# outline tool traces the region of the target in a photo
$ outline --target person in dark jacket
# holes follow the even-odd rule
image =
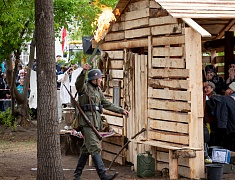
[[[205,77],[204,82],[209,81],[213,82],[215,85],[215,89],[213,90],[217,93],[215,94],[219,94],[222,95],[223,94],[224,84],[223,78],[218,76],[217,71],[216,73],[216,69],[214,65],[207,65],[205,68]]]
[[[89,64],[85,64],[81,73],[76,80],[75,87],[76,85],[77,92],[79,96],[79,103],[81,107],[93,126],[99,131],[102,129],[102,122],[101,120],[102,108],[118,113],[125,115],[128,117],[129,113],[128,111],[122,108],[115,105],[107,100],[106,100],[100,87],[101,85],[103,75],[99,69],[93,69],[88,72],[88,82],[85,81],[85,77],[87,72],[91,67]],[[84,119],[84,117],[79,114],[79,126],[81,130],[84,137],[84,143],[81,149],[81,153],[76,169],[74,173],[74,180],[80,180],[81,174],[89,156],[91,155],[98,175],[101,180],[110,180],[115,179],[118,174],[118,172],[110,175],[106,174],[106,170],[100,154],[101,150],[99,140],[91,128],[89,127]]]

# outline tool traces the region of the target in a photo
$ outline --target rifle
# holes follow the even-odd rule
[[[78,103],[72,95],[66,86],[63,84],[67,91],[71,97],[72,100],[79,111],[80,114],[81,112],[81,114],[89,127],[91,128],[99,140],[102,140],[102,137],[97,130],[91,123],[90,121],[85,114]]]

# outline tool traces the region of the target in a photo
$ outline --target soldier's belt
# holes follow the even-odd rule
[[[86,104],[82,106],[81,107],[84,112],[93,110],[94,111],[98,111],[98,112],[102,113],[102,105],[98,106],[94,105],[90,106],[90,104]],[[91,108],[92,106],[92,110]]]

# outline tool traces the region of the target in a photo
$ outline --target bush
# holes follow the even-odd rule
[[[16,129],[16,125],[15,121],[16,119],[12,113],[10,108],[8,108],[5,112],[1,112],[0,110],[0,124],[2,124],[7,127],[13,128],[14,130]]]

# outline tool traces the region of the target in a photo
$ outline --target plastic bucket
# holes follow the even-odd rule
[[[223,170],[223,165],[221,164],[208,164],[206,165],[207,175],[207,179],[210,180],[222,180]]]

